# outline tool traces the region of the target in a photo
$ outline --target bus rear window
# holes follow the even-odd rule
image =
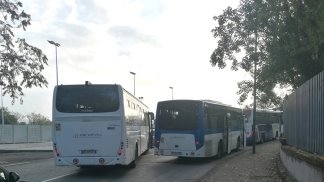
[[[91,113],[112,112],[117,111],[119,107],[119,103],[118,90],[116,85],[63,85],[57,87],[56,98],[56,108],[59,112],[68,113]]]
[[[168,102],[163,102],[159,103],[157,112],[157,116],[159,121],[159,125],[160,129],[169,130],[193,130],[197,129],[198,125],[198,112],[197,114],[198,109],[197,107],[198,103],[191,101],[172,101]]]

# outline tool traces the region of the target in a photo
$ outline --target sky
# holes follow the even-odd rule
[[[8,96],[3,97],[4,107],[8,107],[10,111],[26,114],[33,112],[42,114],[51,119],[53,90],[56,83],[55,54],[55,47],[47,42],[49,39],[62,45],[57,49],[58,74],[58,84],[84,84],[85,81],[89,81],[93,84],[120,84],[132,94],[134,89],[133,81],[134,77],[130,72],[135,72],[135,91],[136,97],[143,97],[143,101],[154,113],[158,101],[168,100],[172,99],[172,91],[169,87],[173,87],[173,99],[207,99],[219,101],[229,105],[238,106],[237,82],[250,78],[249,74],[242,71],[235,72],[227,68],[222,70],[210,65],[210,56],[218,44],[211,31],[216,24],[212,17],[221,14],[227,6],[238,7],[239,0],[203,0],[199,1],[189,0],[94,0],[22,0],[24,10],[31,15],[32,21],[25,32],[20,31],[16,32],[16,36],[23,37],[31,44],[41,49],[47,55],[48,63],[43,73],[49,83],[48,87],[25,89],[22,106],[17,100],[13,106]],[[251,99],[246,102],[251,104]]]

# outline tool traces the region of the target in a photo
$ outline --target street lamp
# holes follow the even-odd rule
[[[58,71],[57,56],[57,47],[60,47],[60,44],[53,41],[48,40],[49,43],[55,46],[56,60],[56,80],[57,84],[55,85],[58,85]]]
[[[131,72],[130,70],[130,75],[131,73],[134,77],[134,93],[133,91],[135,97],[135,77],[136,73],[135,72]]]
[[[173,87],[170,86],[169,88],[171,89],[172,93],[172,101],[173,99]]]
[[[3,101],[2,89],[2,84],[0,87],[1,87],[0,91],[1,89],[1,94],[0,92],[1,96],[1,113],[2,119],[1,117],[2,121],[2,129],[4,126],[4,114]],[[1,134],[2,136],[2,132],[1,130]]]

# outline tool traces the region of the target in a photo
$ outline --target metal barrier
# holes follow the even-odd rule
[[[0,143],[30,143],[45,142],[52,141],[52,126],[50,125],[4,125],[4,127],[3,128],[1,124],[0,127]]]
[[[284,102],[283,114],[284,132],[288,144],[307,152],[314,153],[321,155],[324,155],[324,71],[323,71],[306,82],[301,86],[293,93],[286,98]]]

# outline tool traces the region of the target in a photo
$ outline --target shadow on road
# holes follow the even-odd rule
[[[116,179],[126,175],[128,172],[132,170],[126,166],[100,166],[96,167],[83,167],[79,169],[79,172],[74,175],[82,178],[92,178],[97,179],[95,178],[105,177],[109,176],[109,178],[116,178]]]

